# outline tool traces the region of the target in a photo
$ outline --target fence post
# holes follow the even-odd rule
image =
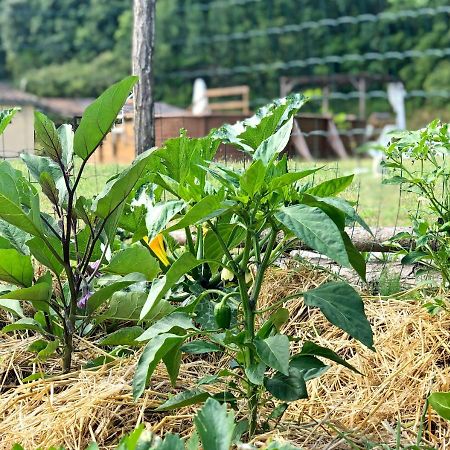
[[[133,73],[139,77],[139,81],[134,89],[134,121],[135,147],[137,155],[154,146],[155,142],[154,108],[153,91],[153,61],[155,30],[155,18],[156,0],[134,0],[133,54],[132,63],[133,69]]]

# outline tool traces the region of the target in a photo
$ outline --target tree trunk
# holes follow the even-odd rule
[[[153,62],[155,27],[155,18],[156,0],[134,0],[134,20],[133,43],[133,73],[140,78],[134,90],[134,120],[135,142],[136,154],[140,154],[154,146],[155,142],[154,110],[153,91]]]

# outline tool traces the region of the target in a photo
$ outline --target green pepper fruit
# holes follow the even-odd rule
[[[214,316],[217,324],[219,328],[224,329],[229,329],[231,322],[231,310],[230,306],[226,302],[227,298],[223,298],[220,302],[215,305],[214,312]]]

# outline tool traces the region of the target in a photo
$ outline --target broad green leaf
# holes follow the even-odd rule
[[[279,334],[262,340],[256,338],[254,342],[256,351],[260,359],[268,366],[286,375],[289,373],[289,340],[287,336]]]
[[[23,318],[24,314],[19,301],[15,300],[1,300],[0,298],[0,309],[4,310],[16,316]]]
[[[342,239],[343,239],[350,264],[358,274],[362,280],[366,281],[366,261],[364,257],[356,248],[349,237],[346,232],[342,232]]]
[[[41,282],[29,287],[15,290],[0,296],[0,299],[17,300],[28,301],[35,305],[38,309],[47,310],[48,312],[48,307],[47,303],[50,298],[52,291],[51,285],[45,282]]]
[[[361,374],[357,369],[342,358],[333,351],[327,348],[318,345],[310,341],[305,341],[299,355],[306,355],[317,356],[322,357],[328,359],[348,368],[356,373]],[[294,356],[292,359],[296,358]]]
[[[300,204],[281,208],[275,215],[280,222],[298,238],[305,242],[308,246],[322,254],[324,254],[345,267],[350,267],[350,263],[342,236],[338,227],[332,219],[319,207]]]
[[[194,268],[208,261],[198,260],[190,253],[186,252],[177,259],[171,266],[165,275],[161,278],[153,282],[146,302],[141,312],[140,319],[144,319],[172,287],[177,283],[179,279]]]
[[[307,390],[303,372],[291,366],[287,375],[278,372],[270,379],[266,378],[264,383],[267,390],[275,397],[280,400],[288,402],[308,398]]]
[[[201,409],[194,418],[194,422],[204,450],[229,450],[231,446],[235,427],[233,411],[227,412],[226,404],[221,404],[216,400],[209,398]]]
[[[113,294],[109,302],[109,307],[99,316],[97,316],[97,321],[110,320],[122,321],[127,320],[139,320],[140,313],[147,298],[147,292],[130,292],[120,291]],[[157,308],[154,309],[154,314],[149,317],[148,320],[156,320],[159,316],[164,316],[173,311],[175,309],[167,302],[161,301]]]
[[[257,337],[261,339],[267,338],[274,329],[279,331],[281,326],[288,321],[289,317],[289,310],[285,308],[280,308],[273,312],[270,316],[257,332]]]
[[[443,418],[450,421],[450,392],[437,392],[431,394],[428,398],[428,402],[433,409]]]
[[[104,219],[109,217],[121,206],[130,194],[140,177],[142,177],[150,167],[153,156],[152,149],[139,155],[133,163],[116,177],[107,182],[103,189],[92,203],[92,211],[98,216]]]
[[[12,176],[8,173],[8,169],[7,165],[0,164],[0,218],[22,230],[33,235],[42,235],[42,225],[39,208],[39,199],[37,191],[24,179],[14,180]],[[18,181],[22,182],[24,187],[26,186],[26,192],[20,193],[16,184]],[[20,207],[21,203],[25,203],[28,210],[27,212]]]
[[[198,388],[194,388],[196,389],[186,390],[169,398],[168,400],[155,409],[155,411],[167,411],[180,408],[191,405],[205,402],[211,395],[207,392]]]
[[[270,180],[268,186],[268,192],[271,192],[282,187],[291,185],[303,178],[304,178],[316,172],[322,168],[320,167],[317,168],[309,169],[297,172],[286,173]]]
[[[54,340],[50,341],[49,340],[45,348],[41,349],[38,353],[37,355],[39,360],[44,361],[45,361],[54,354],[59,347],[61,342],[57,339]]]
[[[152,240],[167,227],[168,223],[187,205],[183,200],[170,200],[159,203],[153,206],[147,206],[147,211],[145,221],[147,229],[147,236],[150,242]]]
[[[276,157],[280,153],[285,149],[289,141],[293,125],[293,117],[290,117],[285,124],[272,135],[265,140],[260,144],[256,150],[253,155],[253,160],[260,160],[266,165]]]
[[[181,348],[183,352],[191,354],[202,354],[216,352],[220,352],[224,350],[218,345],[208,341],[199,339],[200,340],[194,340],[184,344]]]
[[[108,346],[127,345],[137,345],[136,338],[142,334],[144,330],[139,326],[134,326],[128,327],[121,328],[108,335],[101,339],[98,343],[100,345]]]
[[[140,273],[131,273],[131,274],[112,282],[108,285],[101,288],[94,292],[87,302],[87,309],[89,313],[92,313],[106,301],[111,298],[114,293],[134,284],[138,282],[146,281],[144,275]]]
[[[160,334],[169,333],[178,334],[182,331],[183,335],[185,331],[191,329],[196,329],[193,323],[191,318],[186,314],[178,312],[174,312],[158,321],[149,328],[145,330],[143,334],[137,338],[137,341],[141,342],[150,340]]]
[[[179,336],[171,334],[160,334],[150,341],[147,344],[138,362],[133,381],[133,396],[135,400],[141,396],[145,389],[145,387],[157,365],[166,353],[176,345],[184,341],[185,336]]]
[[[61,143],[54,123],[44,114],[38,111],[35,111],[34,116],[34,123],[36,139],[36,146],[38,151],[56,161],[61,158],[62,152]]]
[[[264,362],[260,362],[258,363],[254,363],[251,365],[245,368],[245,373],[247,377],[252,384],[259,385],[263,385],[264,381],[264,375],[267,368],[266,364],[262,363]]]
[[[372,350],[374,350],[373,343],[373,336],[370,324],[365,315],[363,301],[357,292],[348,284],[344,282],[330,282],[308,291],[304,295],[304,301],[307,306],[314,307],[319,307],[322,312],[331,323],[340,328]]]
[[[90,105],[86,109],[74,136],[74,153],[84,160],[88,159],[100,144],[109,132],[113,125],[119,113],[126,101],[133,87],[137,81],[137,77],[133,76],[129,76],[110,87],[104,92]]]
[[[40,184],[42,191],[49,199],[53,204],[58,205],[63,204],[67,196],[67,187],[62,170],[57,163],[50,158],[44,156],[40,156],[24,153],[20,155],[26,165],[28,170],[34,179]]]
[[[13,331],[29,330],[36,331],[41,333],[45,333],[45,332],[40,323],[35,320],[31,318],[22,318],[15,322],[4,327],[3,326],[2,332],[6,332],[5,333]]]
[[[306,189],[306,193],[313,196],[324,197],[331,197],[336,195],[346,189],[353,181],[354,175],[345,176],[325,181],[307,190]]]
[[[2,248],[14,248],[24,255],[29,255],[30,253],[28,246],[27,247],[26,242],[30,239],[31,235],[3,220],[0,220],[0,235],[2,238],[2,243],[6,240],[9,244],[6,246],[2,245]]]
[[[343,211],[346,215],[352,222],[356,222],[372,235],[373,234],[370,228],[364,220],[359,215],[351,205],[345,200],[341,198],[331,197],[321,197],[316,199],[331,205]]]
[[[167,232],[187,227],[199,223],[204,222],[223,213],[229,209],[235,203],[222,201],[215,195],[209,195],[202,199],[186,212],[181,220],[166,230]]]
[[[31,286],[33,278],[33,269],[30,257],[20,253],[15,249],[0,249],[0,280],[17,285],[25,287]]]
[[[60,275],[64,267],[61,261],[63,260],[62,243],[56,238],[47,238],[47,242],[51,245],[55,252],[59,255],[59,259],[52,253],[45,242],[41,238],[37,237],[33,237],[33,238],[27,241],[26,244],[28,246],[31,253],[38,261],[49,269],[55,274]]]
[[[311,380],[320,376],[328,370],[329,366],[325,365],[322,361],[317,358],[313,356],[307,355],[303,355],[299,354],[291,358],[289,366],[303,372],[303,377],[305,381]]]
[[[182,342],[173,347],[164,355],[162,359],[166,367],[172,387],[176,387],[176,383],[178,378],[179,372],[181,365],[182,354],[181,350]]]
[[[185,450],[185,447],[183,442],[179,436],[174,434],[170,433],[166,434],[163,441],[158,445],[157,450]]]
[[[114,254],[109,264],[101,270],[102,272],[120,275],[128,275],[132,273],[142,273],[149,282],[157,275],[160,270],[159,263],[150,253],[146,248],[141,245],[133,245]]]
[[[257,159],[247,168],[243,174],[240,179],[240,187],[249,197],[253,197],[261,188],[264,184],[265,177],[266,173],[266,168],[263,161],[261,159]]]
[[[289,443],[285,442],[281,443],[277,442],[271,442],[266,449],[267,450],[303,450],[299,447],[297,447]]]
[[[11,121],[14,116],[20,109],[18,108],[10,108],[12,109],[8,109],[0,110],[0,135],[3,134],[3,133],[7,126]]]
[[[238,122],[234,125],[226,125],[218,130],[213,132],[213,137],[221,140],[225,143],[230,143],[248,152],[258,148],[261,144],[278,130],[284,123],[298,111],[305,102],[305,97],[300,94],[294,94],[285,98],[277,100],[259,109],[254,116],[247,119],[242,122]]]

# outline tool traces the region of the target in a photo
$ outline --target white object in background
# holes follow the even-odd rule
[[[399,82],[393,83],[388,83],[387,90],[388,99],[393,109],[396,114],[396,125],[397,129],[402,130],[406,129],[405,101],[406,92],[403,83]]]
[[[207,91],[207,87],[205,82],[202,78],[197,78],[194,82],[193,88],[192,107],[192,113],[195,115],[203,115],[209,113],[209,109]]]

